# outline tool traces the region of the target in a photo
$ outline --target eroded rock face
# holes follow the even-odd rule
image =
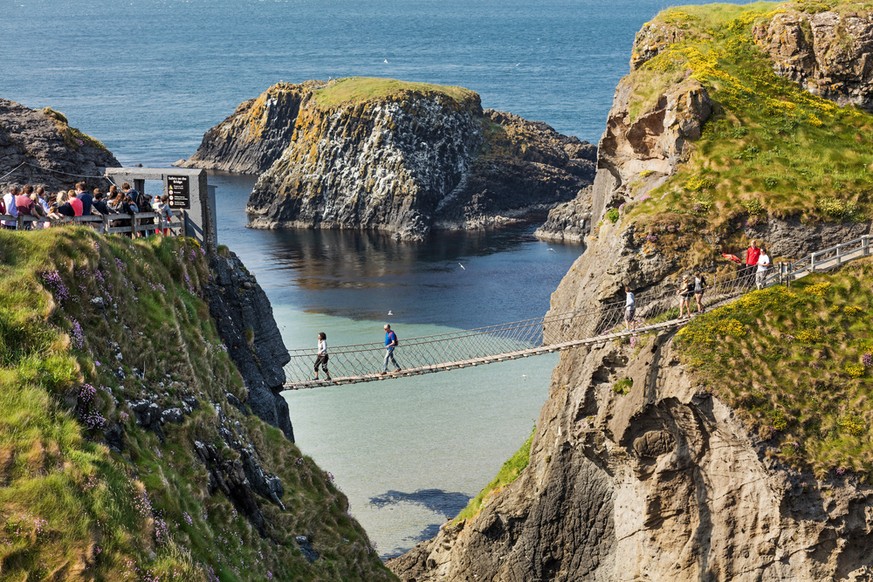
[[[421,582],[443,580],[557,580],[716,579],[803,580],[843,579],[870,575],[871,556],[858,551],[873,542],[873,521],[869,509],[873,500],[873,489],[830,482],[819,488],[811,476],[792,473],[759,458],[756,443],[728,407],[707,392],[700,392],[678,363],[669,336],[660,336],[640,350],[612,345],[588,351],[565,351],[553,376],[550,398],[539,417],[529,465],[520,477],[485,506],[477,517],[457,526],[445,526],[434,540],[422,544],[388,564],[402,580]],[[622,396],[611,389],[616,379],[633,378],[631,392]]]
[[[425,239],[433,229],[494,228],[544,212],[556,204],[573,199],[593,179],[595,151],[592,145],[555,132],[551,127],[504,113],[482,109],[478,95],[471,92],[460,98],[436,91],[405,90],[388,97],[322,106],[313,95],[327,84],[312,82],[301,85],[277,84],[257,99],[242,104],[232,116],[207,133],[198,152],[183,165],[237,171],[262,172],[247,205],[253,228],[325,228],[379,230],[393,233],[398,239]]]
[[[211,169],[246,174],[259,174],[265,171],[276,161],[292,138],[296,119],[303,101],[319,83],[311,81],[300,85],[281,83],[274,85],[258,97],[241,103],[231,116],[205,133],[199,148],[191,158],[177,162],[180,167]]]
[[[204,295],[210,307],[210,313],[231,358],[239,369],[248,390],[248,398],[245,404],[259,417],[268,423],[281,429],[287,438],[294,443],[294,436],[287,403],[280,393],[285,381],[284,366],[290,358],[272,314],[272,308],[263,290],[235,254],[230,253],[226,256],[219,255],[212,258],[210,266],[213,273],[213,281],[204,288]],[[232,405],[244,406],[230,393],[228,399]]]
[[[873,112],[873,12],[859,12],[844,14],[829,11],[813,14],[790,11],[775,15],[769,22],[757,26],[755,30],[756,41],[769,55],[773,61],[775,73],[796,82],[809,92],[834,101],[841,105],[854,105]]]
[[[631,99],[636,90],[627,76],[619,83],[607,121],[607,126],[598,149],[598,170],[593,189],[592,214],[596,221],[601,217],[606,208],[618,205],[630,196],[627,186],[632,180],[636,180],[635,196],[642,196],[659,185],[674,172],[678,164],[686,160],[689,154],[690,143],[699,138],[704,124],[712,113],[712,103],[705,88],[691,77],[669,87],[652,103],[636,114],[631,114]]]
[[[99,142],[70,126],[63,115],[50,109],[34,110],[9,100],[0,99],[0,176],[13,172],[0,180],[0,187],[4,192],[9,185],[16,184],[44,185],[48,191],[70,188],[79,175],[101,176],[104,168],[121,166],[117,159]],[[93,178],[85,180],[91,185],[105,187],[105,181]]]

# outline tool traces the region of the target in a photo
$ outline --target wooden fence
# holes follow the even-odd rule
[[[9,215],[0,215],[4,227],[19,230],[25,230],[43,227],[47,224],[52,227],[68,225],[87,225],[92,227],[102,234],[144,233],[159,230],[163,232],[166,228],[174,235],[178,235],[182,228],[184,217],[179,220],[169,221],[159,214],[154,212],[141,212],[134,214],[82,215],[84,216],[58,218],[38,217],[20,214],[16,217]]]

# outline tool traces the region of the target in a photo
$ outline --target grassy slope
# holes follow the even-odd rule
[[[364,77],[351,77],[338,80],[329,84],[324,88],[316,90],[314,94],[316,103],[321,107],[328,108],[346,104],[360,103],[372,100],[381,100],[395,98],[411,92],[427,95],[432,94],[442,94],[448,96],[460,105],[471,99],[477,99],[477,93],[461,87],[402,81],[386,78]]]
[[[488,499],[516,480],[521,473],[528,464],[530,459],[530,450],[534,434],[533,432],[514,455],[502,465],[497,475],[479,494],[469,501],[467,506],[463,509],[453,521],[455,523],[475,517],[486,503]]]
[[[347,515],[347,501],[322,471],[273,428],[226,405],[226,391],[245,399],[243,382],[220,342],[198,289],[210,277],[203,256],[193,241],[166,239],[134,244],[126,239],[99,237],[83,227],[26,233],[0,232],[0,417],[0,549],[0,579],[70,578],[191,580],[210,579],[378,580],[391,578],[371,550],[363,530]],[[228,462],[239,457],[219,436],[216,404],[222,407],[232,429],[253,443],[267,469],[283,479],[287,511],[260,499],[271,539],[262,538],[222,494],[208,495],[206,467],[193,455],[193,440],[213,444]],[[196,396],[199,406],[180,424],[164,424],[165,442],[137,426],[125,403],[144,395],[169,406],[185,393]],[[113,453],[102,442],[102,431],[87,425],[120,424],[126,434],[124,453]],[[307,534],[322,558],[310,565],[297,548],[293,536]],[[106,299],[105,311],[88,301],[97,295]]]
[[[849,469],[868,478],[873,475],[873,304],[873,258],[849,264],[834,274],[806,277],[790,287],[779,286],[752,293],[731,304],[694,319],[678,333],[676,343],[692,372],[716,395],[728,402],[767,442],[769,453],[798,468],[812,468],[819,477],[832,470],[838,475]]]
[[[629,76],[635,88],[630,113],[641,111],[663,88],[684,76],[687,71],[706,87],[716,107],[689,159],[664,185],[627,207],[633,220],[656,232],[665,224],[681,225],[690,231],[699,228],[718,232],[733,219],[796,216],[809,220],[859,220],[873,218],[873,147],[869,144],[873,129],[873,115],[850,107],[843,108],[803,91],[798,85],[775,75],[768,57],[753,43],[752,30],[755,23],[769,18],[785,8],[796,8],[802,4],[759,3],[745,6],[725,5],[689,6],[666,10],[653,21],[658,25],[683,31],[685,39],[668,47]],[[870,9],[870,2],[818,2],[818,9],[837,4],[840,10]]]

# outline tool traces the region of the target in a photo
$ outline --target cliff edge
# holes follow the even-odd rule
[[[873,410],[865,403],[873,367],[871,264],[869,260],[794,285],[759,291],[695,319],[679,332],[646,335],[597,347],[564,351],[553,374],[549,398],[539,417],[525,468],[514,481],[483,493],[481,505],[443,526],[438,536],[388,564],[402,580],[590,580],[869,579],[873,572],[873,489],[868,485],[873,466],[870,426]],[[720,258],[721,252],[741,253],[751,239],[761,239],[775,260],[799,258],[809,251],[871,232],[871,150],[863,146],[873,126],[872,115],[853,105],[859,84],[845,82],[846,98],[817,91],[787,75],[770,55],[777,36],[761,41],[776,19],[807,18],[871,20],[869,8],[858,2],[694,6],[666,10],[637,34],[629,74],[620,82],[600,145],[592,198],[592,232],[586,252],[574,264],[552,297],[551,311],[590,313],[572,324],[580,338],[596,326],[601,304],[623,299],[623,283],[634,289],[643,321],[648,306],[674,301],[679,276],[700,269],[709,277],[732,276],[736,268]],[[850,33],[839,37],[840,46],[865,46]],[[865,63],[872,57],[868,50],[857,55]]]
[[[247,206],[253,228],[328,228],[381,230],[403,239],[425,239],[433,229],[461,229],[494,227],[544,213],[555,204],[573,199],[593,178],[595,151],[592,145],[560,134],[545,124],[527,121],[511,114],[482,109],[478,95],[466,89],[371,78],[347,78],[326,83],[278,84],[256,99],[242,104],[232,116],[206,134],[199,150],[182,165],[261,173]]]

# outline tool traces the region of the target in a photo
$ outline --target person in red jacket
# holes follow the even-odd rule
[[[755,282],[755,274],[757,270],[758,260],[762,251],[757,240],[752,240],[750,246],[746,252],[745,262],[744,285],[747,287],[751,288]]]

